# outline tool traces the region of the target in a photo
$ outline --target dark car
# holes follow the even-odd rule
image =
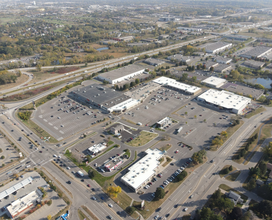
[[[68,184],[71,184],[71,181],[67,181]]]
[[[161,207],[160,207],[156,209],[156,212],[159,212],[161,209]]]
[[[93,191],[95,191],[95,188],[90,189]]]

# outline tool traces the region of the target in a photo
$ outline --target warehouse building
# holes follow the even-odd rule
[[[191,58],[188,56],[184,56],[180,54],[177,54],[167,57],[167,59],[172,61],[172,60],[174,61],[183,62],[187,63],[191,61]]]
[[[227,80],[220,78],[212,76],[210,77],[209,77],[202,81],[202,83],[206,84],[207,86],[215,88],[219,88],[225,84],[226,82],[227,84]]]
[[[157,174],[159,165],[160,165],[160,161],[159,161],[163,156],[164,154],[165,153],[157,149],[147,149],[145,152],[146,155],[136,163],[132,165],[132,166],[128,168],[128,173],[127,173],[122,177],[121,178],[121,182],[133,191],[137,192],[144,186]]]
[[[264,58],[272,52],[272,48],[268,47],[261,46],[258,46],[238,56],[251,59],[254,58],[259,58],[264,57]]]
[[[227,58],[219,56],[220,57],[216,57],[216,59],[215,59],[217,63],[222,64],[230,64],[232,60],[232,58]]]
[[[194,86],[193,86],[179,82],[173,79],[165,77],[160,77],[152,81],[166,87],[172,89],[176,91],[182,92],[189,95],[195,95],[201,92],[201,88]]]
[[[137,104],[138,104],[138,100],[133,99],[130,97],[120,92],[118,92],[113,89],[107,88],[102,86],[98,84],[91,84],[93,85],[83,87],[79,89],[77,89],[69,93],[69,97],[76,100],[81,103],[93,107],[99,108],[106,111],[107,112],[121,112],[133,107]]]
[[[210,89],[199,96],[198,95],[197,100],[220,110],[226,110],[230,112],[232,112],[236,114],[242,114],[244,109],[248,106],[247,105],[251,103],[251,99],[246,97],[241,96],[230,92],[224,91],[220,91],[212,89]]]
[[[100,144],[96,144],[88,148],[88,151],[90,155],[95,155],[99,153],[103,150],[107,148],[106,143],[98,143]]]
[[[232,69],[232,66],[225,64],[219,64],[214,67],[214,72],[220,73],[223,74],[227,74],[228,76],[228,72]]]
[[[26,195],[14,201],[8,206],[7,205],[7,210],[12,219],[13,218],[14,218],[20,214],[25,211],[29,208],[36,205],[37,201],[41,200],[42,198],[43,193],[38,189],[34,191],[33,191]]]
[[[134,64],[133,64],[131,65],[130,65],[123,67],[107,72],[101,74],[97,76],[98,79],[102,81],[104,81],[104,80],[110,83],[111,84],[115,84],[132,78],[140,74],[144,73],[146,67]]]
[[[210,53],[215,54],[225,50],[226,49],[230,48],[232,45],[232,43],[228,43],[219,41],[219,42],[212,43],[206,44],[201,48],[205,48],[206,53]]]
[[[225,35],[222,37],[230,40],[242,41],[245,41],[251,38],[252,37],[241,35]]]
[[[151,58],[146,58],[148,59],[144,60],[144,63],[146,63],[153,66],[158,66],[163,64],[164,63],[166,62],[164,61],[159,59]]]
[[[263,62],[251,60],[247,60],[249,61],[245,61],[243,64],[243,65],[248,67],[251,68],[256,69],[260,69],[266,64]]]

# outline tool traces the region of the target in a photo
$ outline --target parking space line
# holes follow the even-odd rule
[[[42,119],[46,122],[48,121],[46,119]]]
[[[59,132],[63,134],[64,134],[64,132],[60,130]]]
[[[53,126],[52,123],[47,123],[52,126]]]
[[[54,129],[58,130],[59,129],[55,126],[54,125]]]

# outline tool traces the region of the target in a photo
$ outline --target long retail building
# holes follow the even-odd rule
[[[157,149],[148,149],[145,152],[146,154],[143,158],[136,163],[130,167],[128,169],[128,173],[127,173],[122,177],[121,178],[121,182],[131,189],[132,191],[137,192],[144,186],[149,182],[151,181],[153,177],[157,174],[159,165],[160,165],[160,161],[159,161],[163,156],[164,154],[165,153]]]
[[[173,79],[166,77],[160,77],[152,81],[161,85],[177,91],[183,92],[190,95],[195,95],[201,92],[201,88],[194,86],[193,86],[179,82]]]
[[[237,95],[233,93],[225,91],[220,91],[212,89],[210,89],[205,92],[199,96],[198,95],[197,100],[211,106],[211,107],[215,107],[221,110],[226,110],[232,112],[236,114],[242,114],[244,109],[248,106],[247,105],[251,103],[251,99],[243,96]]]

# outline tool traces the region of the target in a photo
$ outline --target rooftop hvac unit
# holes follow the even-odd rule
[[[86,93],[86,91],[83,91],[83,93]]]

